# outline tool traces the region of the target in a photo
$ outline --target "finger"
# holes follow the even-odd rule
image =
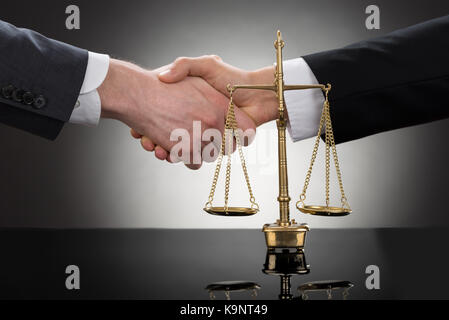
[[[160,146],[156,145],[154,151],[155,149],[155,156],[160,160],[166,160],[168,156],[168,152]]]
[[[201,164],[185,164],[186,167],[192,170],[197,170],[203,165]]]
[[[167,70],[171,67],[172,63],[171,63],[167,65],[165,65],[156,69],[152,70],[153,71],[156,73],[161,73]]]
[[[175,161],[176,160],[172,159],[171,153],[169,153],[166,159],[167,162],[171,163],[175,163]]]
[[[216,65],[222,60],[218,56],[213,55],[209,56],[204,56],[195,58],[191,58],[183,57],[176,59],[172,65],[166,70],[158,74],[159,80],[164,82],[169,83],[179,82],[188,76],[194,76],[203,77],[215,69],[210,69]]]
[[[130,133],[132,137],[136,139],[140,139],[142,136],[142,135],[133,129],[130,129]]]
[[[140,142],[141,140],[141,145],[144,150],[151,152],[155,150],[155,146],[153,142],[148,138],[146,136],[142,136]]]

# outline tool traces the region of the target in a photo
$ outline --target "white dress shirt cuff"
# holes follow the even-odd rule
[[[109,67],[109,55],[88,52],[88,61],[85,76],[76,105],[69,120],[70,123],[92,126],[96,126],[99,121],[101,113],[101,101],[97,89],[103,82],[107,74]]]
[[[284,94],[288,118],[288,122],[287,127],[291,137],[294,142],[308,138],[313,137],[317,135],[321,113],[324,102],[324,97],[321,89],[308,89],[306,90],[285,91]],[[285,61],[283,66],[284,72],[284,80],[286,85],[303,84],[318,84],[318,81],[310,68],[303,58],[299,58]]]

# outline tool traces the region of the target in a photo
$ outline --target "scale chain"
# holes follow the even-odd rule
[[[316,158],[321,137],[322,127],[323,129],[325,118],[325,112],[324,108],[323,108],[320,120],[320,122],[317,135],[315,142],[310,165],[306,175],[306,177],[302,193],[301,192],[300,199],[296,205],[298,207],[300,203],[303,205],[306,198],[306,193],[310,180],[314,163],[315,163]]]
[[[326,110],[327,108],[326,117],[326,136],[328,135],[329,136],[330,146],[332,149],[333,158],[340,190],[341,196],[341,201],[342,207],[344,207],[350,209],[350,207],[346,197],[345,194],[343,186],[341,174],[338,157],[335,143],[333,131],[330,114],[330,108],[328,100],[328,89],[326,92],[326,102],[325,102],[327,105]]]
[[[326,194],[326,206],[328,209],[329,205],[329,192],[330,170],[330,137],[328,131],[329,124],[328,120],[329,106],[327,99],[326,100],[324,104],[325,118],[326,123],[325,126],[325,146],[326,176],[325,180]]]
[[[226,171],[225,188],[225,197],[224,202],[225,200],[224,207],[226,213],[228,210],[229,188],[230,186],[231,160],[231,156],[230,151],[232,147],[233,139],[233,130],[235,126],[234,119],[235,119],[234,106],[233,101],[231,96],[227,115],[226,120],[224,133],[225,139],[225,151],[228,150],[227,159]]]
[[[236,138],[237,146],[241,162],[242,167],[244,174],[245,179],[250,196],[251,208],[258,209],[259,209],[259,207],[255,200],[250,183],[245,160],[242,149],[240,137],[237,129],[234,133]]]
[[[206,203],[206,207],[212,207],[212,203],[216,187],[220,171],[222,162],[224,145],[224,136],[223,136],[221,149],[220,150],[219,155],[217,159],[217,165],[215,170],[214,175],[213,181],[210,193],[208,198],[208,202]]]
[[[224,208],[226,213],[228,211],[229,189],[230,185],[231,163],[231,157],[230,148],[226,149],[227,141],[231,148],[232,147],[234,135],[235,137],[238,151],[248,190],[250,195],[251,209],[259,209],[259,207],[255,200],[250,183],[249,177],[245,160],[242,149],[241,142],[234,110],[235,106],[233,102],[233,98],[232,96],[233,90],[231,87],[230,92],[230,101],[225,124],[225,128],[222,140],[222,143],[214,176],[210,193],[206,207],[212,207],[212,204],[221,167],[224,154],[228,157],[226,167],[225,190],[225,201]],[[229,153],[225,154],[227,150]]]
[[[225,131],[222,137],[222,141],[218,158],[217,159],[217,164],[215,169],[214,176],[212,184],[210,193],[208,199],[208,201],[205,206],[208,208],[212,207],[212,204],[220,172],[222,163],[223,156],[225,152],[226,134],[226,129],[228,121],[228,117],[227,116],[225,127]]]
[[[325,99],[319,125],[317,136],[315,142],[310,165],[306,175],[304,186],[298,202],[295,204],[299,208],[305,205],[306,193],[310,180],[313,166],[315,162],[321,137],[321,133],[324,127],[325,128],[326,166],[326,175],[325,179],[326,195],[326,207],[329,208],[329,191],[330,169],[330,152],[332,151],[333,158],[336,170],[341,196],[341,203],[344,208],[350,209],[350,207],[344,192],[337,152],[334,137],[330,114],[330,106],[328,98],[328,94],[331,87],[328,84],[323,90],[325,93]]]

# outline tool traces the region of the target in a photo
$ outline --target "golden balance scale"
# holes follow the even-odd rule
[[[296,206],[301,213],[323,216],[342,216],[350,214],[351,210],[344,192],[330,116],[328,95],[331,88],[331,84],[303,85],[285,85],[283,78],[283,69],[282,50],[285,44],[282,39],[280,31],[277,31],[277,39],[274,43],[277,56],[277,60],[274,84],[270,85],[227,85],[230,96],[230,101],[225,124],[225,130],[209,197],[204,209],[209,214],[224,216],[249,216],[257,213],[259,209],[252,191],[242,150],[241,143],[234,111],[233,94],[237,89],[248,89],[271,90],[276,92],[279,105],[279,118],[277,119],[278,141],[279,195],[277,199],[279,203],[280,217],[275,223],[265,224],[262,230],[265,234],[266,242],[268,249],[285,248],[293,248],[302,249],[304,246],[306,233],[310,230],[307,224],[299,224],[289,218],[289,203],[291,199],[288,192],[288,182],[286,148],[286,128],[284,91],[291,90],[320,89],[324,92],[325,99],[311,161],[306,177],[303,189]],[[231,165],[231,154],[225,152],[226,145],[233,142],[235,136],[235,139],[250,197],[250,207],[234,207],[228,206]],[[305,205],[307,190],[318,149],[322,132],[325,136],[326,172],[326,205]],[[341,207],[335,207],[329,206],[330,151],[332,152],[341,194]],[[218,207],[212,205],[222,162],[224,156],[227,156],[224,206]]]

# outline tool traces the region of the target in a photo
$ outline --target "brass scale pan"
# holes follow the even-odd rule
[[[340,207],[332,207],[313,205],[305,205],[302,207],[297,208],[303,213],[320,216],[344,216],[348,215],[352,212],[351,209]]]
[[[203,210],[210,214],[214,215],[225,216],[250,216],[255,214],[259,211],[257,208],[239,207],[228,207],[227,210],[223,207],[207,207]]]
[[[353,212],[349,209],[341,207],[330,207],[314,205],[306,205],[303,207],[298,208],[302,213],[320,216],[345,216]],[[250,216],[256,214],[259,210],[255,208],[243,207],[228,207],[227,210],[223,207],[209,207],[203,209],[208,213],[213,215],[226,216]]]

